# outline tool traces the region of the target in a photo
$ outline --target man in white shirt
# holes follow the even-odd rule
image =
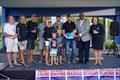
[[[14,23],[14,17],[12,16],[8,16],[8,23],[6,23],[4,27],[3,34],[5,38],[6,51],[7,53],[8,63],[10,67],[14,67],[13,66],[11,62],[11,52],[14,52],[14,65],[19,65],[17,62],[17,57],[18,47],[17,43],[18,43],[16,31],[16,27]]]

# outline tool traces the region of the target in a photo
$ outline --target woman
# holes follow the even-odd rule
[[[44,32],[43,37],[45,39],[46,53],[46,65],[50,66],[48,65],[50,65],[49,62],[49,41],[51,40],[52,36],[52,32],[56,31],[55,30],[55,29],[52,25],[52,21],[51,20],[47,20],[47,24],[46,22],[47,25],[48,26],[44,28]]]
[[[92,45],[93,51],[95,55],[95,65],[102,65],[101,59],[101,55],[103,47],[104,41],[104,32],[105,34],[104,28],[99,22],[99,18],[97,17],[93,17],[92,20],[92,24],[90,28],[90,32],[92,36]]]
[[[42,19],[42,23],[38,25],[40,26],[38,26],[39,34],[40,46],[39,45],[40,51],[40,61],[38,62],[42,63],[43,61],[43,54],[45,47],[45,41],[43,37],[44,31],[44,29],[46,26],[47,17],[45,16],[44,16],[40,19]]]

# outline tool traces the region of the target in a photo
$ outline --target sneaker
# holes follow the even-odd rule
[[[21,66],[22,65],[26,67],[28,67],[28,65],[23,62],[21,62]]]
[[[66,63],[70,64],[72,62],[69,61]]]
[[[53,64],[46,63],[47,66],[52,66]]]
[[[36,63],[38,61],[32,60],[33,63]]]
[[[55,63],[55,65],[58,65],[58,63]]]
[[[32,61],[28,61],[29,66],[31,63],[32,65]]]
[[[11,68],[15,67],[11,64],[9,64],[9,67]]]
[[[13,64],[16,66],[18,66],[22,64],[16,63]]]
[[[99,65],[103,65],[100,61]]]
[[[60,62],[60,64],[63,64],[63,62]]]
[[[72,61],[72,63],[77,63],[74,61]]]
[[[22,64],[26,67],[30,67],[26,64]]]
[[[39,61],[39,63],[42,63],[42,61]]]

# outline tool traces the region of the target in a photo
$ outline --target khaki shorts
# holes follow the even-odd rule
[[[45,47],[45,42],[44,38],[40,38],[40,47],[39,45],[40,49],[44,49]]]
[[[27,40],[24,41],[20,42],[18,42],[18,43],[20,50],[26,50],[27,42]]]
[[[45,46],[49,46],[50,42],[49,41],[45,41]]]
[[[18,52],[18,42],[15,41],[15,39],[7,38],[5,38],[6,51],[7,52]]]

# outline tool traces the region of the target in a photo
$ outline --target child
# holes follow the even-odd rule
[[[51,62],[51,67],[53,64],[58,65],[57,60],[57,56],[58,46],[58,42],[56,37],[56,33],[55,30],[52,34],[52,39],[50,41],[50,46],[49,44],[50,48],[50,52]]]
[[[64,54],[63,45],[63,39],[61,35],[61,38],[58,43],[59,43],[58,50],[58,57],[57,62],[59,62],[60,64],[64,64],[62,62],[63,52]]]

